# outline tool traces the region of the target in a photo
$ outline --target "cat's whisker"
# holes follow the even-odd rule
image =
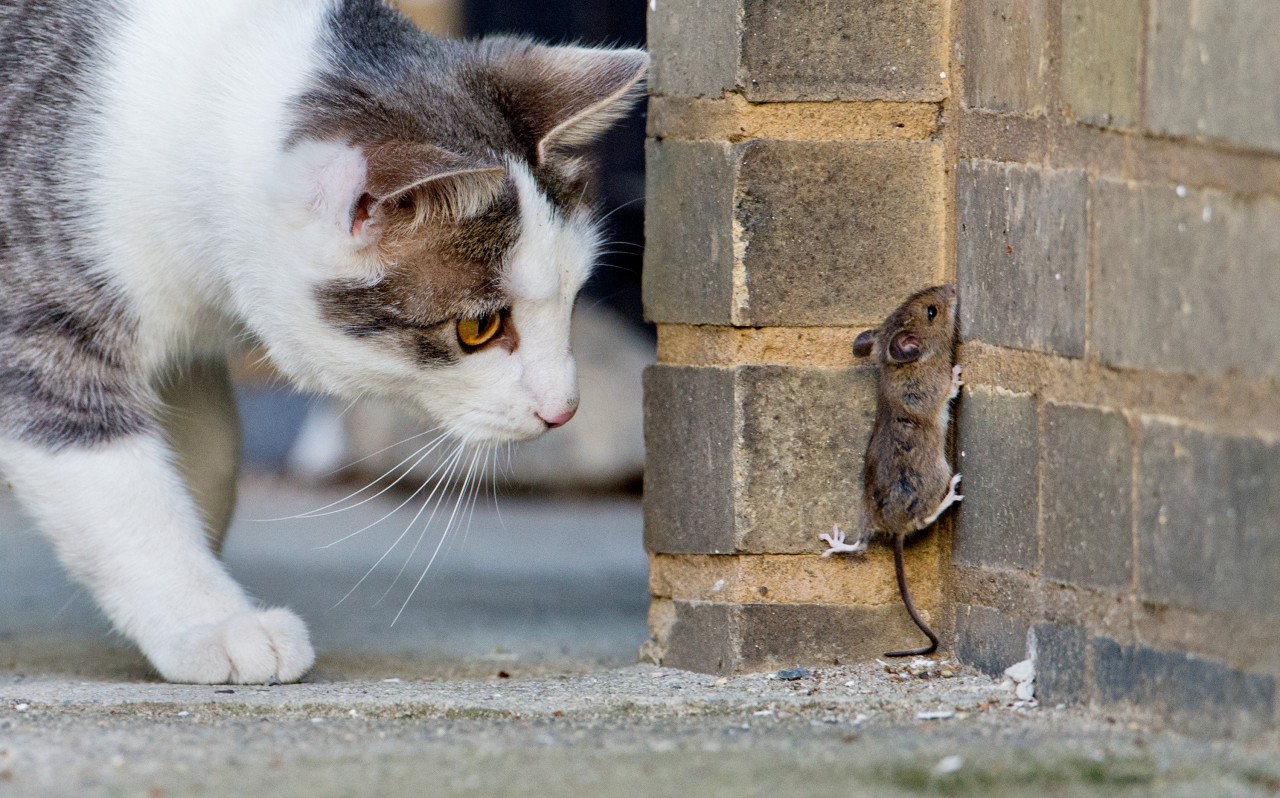
[[[596,220],[598,224],[602,225],[620,211],[634,204],[644,201],[645,196],[641,195],[619,205],[615,207],[603,216]]]
[[[444,433],[414,452],[394,466],[361,488],[340,499],[305,513],[272,520],[292,520],[316,518],[347,511],[363,505],[385,494],[402,481],[424,460],[448,438],[448,434]],[[397,478],[372,495],[367,497],[356,503],[334,509],[329,509],[356,497],[375,486],[414,457],[419,457],[416,461],[402,472]]]
[[[441,487],[446,484],[451,476],[453,467],[463,449],[463,443],[460,444],[448,455],[437,471],[448,466],[448,471],[439,479],[418,510],[402,532],[380,557],[369,568],[349,591],[329,609],[333,609],[345,602],[377,569],[381,564],[400,544],[416,523]],[[380,603],[386,595],[385,593],[375,604]],[[423,482],[423,487],[430,483],[430,479]],[[428,519],[427,526],[431,525]]]
[[[353,532],[318,548],[326,549],[339,544],[381,523],[399,511],[417,497],[436,477],[445,466],[445,462],[441,462],[435,469],[422,483],[418,488],[396,507],[377,520]]]
[[[394,626],[423,581],[440,552],[443,545],[447,539],[458,515],[467,486],[471,479],[474,467],[478,456],[478,452],[472,456],[471,463],[453,509],[440,538],[431,557],[391,623]]]
[[[418,537],[397,574],[384,592],[374,604],[376,606],[386,599],[405,572],[425,537],[441,507],[448,501],[448,496],[456,485],[456,470],[465,454],[469,439],[463,439],[455,450],[450,467],[442,483],[448,486],[436,501],[430,514],[422,527]],[[405,531],[406,533],[416,524],[418,516],[415,517]],[[432,496],[427,498],[419,515],[431,501]],[[436,494],[433,489],[432,495]],[[399,543],[398,539],[395,545]]]
[[[384,447],[354,461],[324,474],[323,477],[329,477],[347,470],[367,460],[411,441],[436,432],[440,431],[441,427],[437,426],[408,437]]]

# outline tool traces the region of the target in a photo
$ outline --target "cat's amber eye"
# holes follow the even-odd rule
[[[500,333],[502,328],[502,313],[492,313],[473,318],[462,318],[457,323],[457,334],[460,342],[466,347],[478,347],[490,341]]]

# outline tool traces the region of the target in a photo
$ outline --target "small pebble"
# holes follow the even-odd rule
[[[964,758],[958,755],[950,755],[941,759],[935,767],[934,772],[940,775],[946,775],[955,773],[962,769],[964,765]]]
[[[775,677],[780,680],[793,681],[808,677],[812,675],[812,671],[806,668],[800,667],[783,669],[776,672]]]
[[[21,712],[25,712],[30,708],[28,703],[19,703],[14,706],[16,711]]]

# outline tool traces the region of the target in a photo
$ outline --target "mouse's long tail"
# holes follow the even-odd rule
[[[914,605],[908,589],[905,574],[903,547],[905,535],[894,535],[894,559],[898,586],[901,597],[912,619],[920,629],[930,640],[930,645],[915,649],[887,652],[883,655],[887,657],[900,657],[933,654],[939,646],[939,639],[920,616]]]

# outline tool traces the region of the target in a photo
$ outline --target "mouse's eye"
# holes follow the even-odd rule
[[[500,333],[502,328],[502,313],[492,313],[474,318],[462,318],[457,321],[457,333],[459,341],[466,347],[478,347],[490,341]]]
[[[927,308],[927,316],[930,321],[934,320],[937,315],[938,310],[936,305],[929,305]]]

